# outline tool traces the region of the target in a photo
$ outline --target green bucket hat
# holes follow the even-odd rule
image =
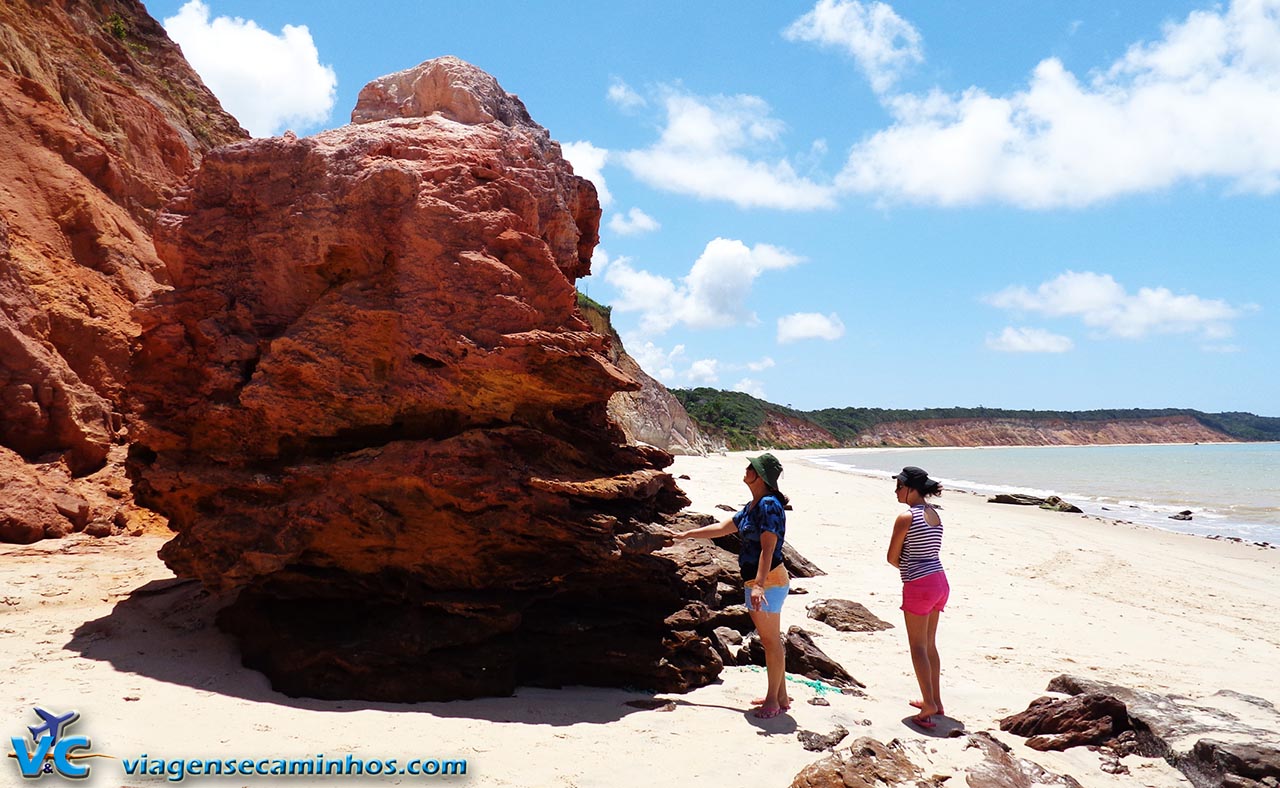
[[[748,458],[749,464],[771,489],[778,491],[778,479],[783,470],[782,465],[778,459],[770,453],[765,453],[753,458]]]

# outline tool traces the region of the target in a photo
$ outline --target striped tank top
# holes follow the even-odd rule
[[[940,520],[938,526],[933,526],[928,523],[925,516],[926,506],[922,504],[910,508],[912,520],[903,543],[899,564],[901,578],[904,583],[935,573],[942,572],[943,568],[939,556],[942,544],[943,528]]]

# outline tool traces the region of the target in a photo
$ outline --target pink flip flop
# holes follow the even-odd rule
[[[754,712],[753,716],[760,719],[770,719],[782,714],[787,710],[783,707],[779,706],[772,709],[761,708]]]
[[[927,717],[916,716],[911,718],[911,721],[922,729],[929,730],[936,728],[936,724],[931,719],[932,715],[928,715]]]

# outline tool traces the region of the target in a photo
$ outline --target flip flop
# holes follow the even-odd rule
[[[909,701],[909,705],[915,708],[919,709],[923,709],[924,705],[922,701],[917,701],[913,700]],[[940,707],[937,714],[943,714],[945,713]]]
[[[929,730],[936,728],[936,724],[931,720],[932,714],[927,717],[916,716],[909,719],[912,722],[922,729]]]
[[[780,715],[787,710],[780,706],[772,709],[766,709],[762,708],[754,712],[753,716],[760,719],[770,719]]]
[[[751,701],[752,706],[761,706],[765,703],[764,699],[756,699]],[[779,707],[784,711],[789,711],[791,708],[791,703],[785,704],[779,704]]]

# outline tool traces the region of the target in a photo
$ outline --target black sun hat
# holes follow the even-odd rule
[[[924,469],[914,466],[907,466],[899,473],[892,477],[905,486],[920,492],[923,492],[940,484],[929,477],[927,473]]]

